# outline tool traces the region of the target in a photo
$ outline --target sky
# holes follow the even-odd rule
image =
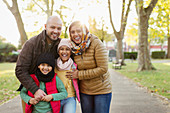
[[[101,17],[103,17],[105,21],[105,25],[109,28],[108,31],[109,33],[113,33],[113,31],[110,24],[109,15],[107,7],[107,0],[101,4],[97,4],[95,0],[88,0],[82,2],[84,2],[82,6],[79,7],[84,7],[80,10],[78,10],[78,8],[76,5],[76,1],[76,0],[75,1],[74,3],[66,2],[68,3],[64,5],[72,6],[73,12],[76,12],[77,16],[75,16],[75,20],[80,20],[86,24],[87,26],[88,24],[88,17],[89,15],[96,18],[96,19],[99,23],[101,21]],[[3,1],[0,0],[0,16],[1,14],[0,23],[0,36],[6,38],[7,42],[9,42],[17,47],[18,45],[20,36],[18,30],[16,22],[14,17],[3,2]],[[23,19],[24,25],[26,32],[32,32],[39,29],[40,28],[46,23],[46,18],[41,16],[41,17],[38,16],[33,13],[29,12],[26,12],[21,14]],[[115,25],[115,27],[118,31],[120,28],[121,8],[121,1],[117,0],[111,0],[112,13],[113,21]],[[133,10],[129,13],[128,24],[129,25],[134,22],[134,18],[136,17],[136,12],[135,14],[134,9],[131,9]],[[22,1],[18,2],[19,6],[25,6],[27,5],[26,1],[24,2],[20,2]],[[91,1],[95,4],[91,5],[88,5],[90,1]],[[68,12],[67,12],[65,12],[66,16],[67,14],[69,19],[69,14]],[[37,21],[37,25],[35,27],[34,23],[36,21]],[[74,4],[75,4],[75,5],[71,5]],[[132,6],[134,5],[133,3]]]

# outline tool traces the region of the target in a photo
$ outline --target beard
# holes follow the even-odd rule
[[[46,31],[46,35],[50,41],[55,42],[59,37],[60,36],[60,33],[56,33],[54,34],[54,33],[50,33],[50,35],[47,33],[47,31]],[[54,39],[53,37],[55,37]],[[56,35],[54,36],[54,35]]]

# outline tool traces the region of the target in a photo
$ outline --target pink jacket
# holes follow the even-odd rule
[[[76,79],[74,79],[72,80],[74,88],[76,92],[76,96],[78,101],[80,102],[80,97],[78,84],[78,80]],[[75,62],[73,67],[72,65],[73,70],[74,69],[77,69],[77,64]]]

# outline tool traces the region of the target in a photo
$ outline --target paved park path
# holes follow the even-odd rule
[[[110,113],[170,113],[170,102],[168,105],[167,101],[162,100],[156,96],[154,96],[150,93],[148,93],[146,89],[140,87],[130,80],[124,76],[116,72],[112,69],[109,69],[111,76],[113,87],[113,94],[111,104]],[[21,104],[20,97],[18,96],[13,99],[7,102],[0,106],[0,113],[22,113],[21,106]],[[78,102],[77,107],[77,112],[75,113],[81,113],[80,105]]]

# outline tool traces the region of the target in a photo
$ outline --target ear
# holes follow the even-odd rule
[[[40,65],[38,67],[40,70]]]
[[[48,24],[44,24],[45,29],[46,29],[47,25]]]

